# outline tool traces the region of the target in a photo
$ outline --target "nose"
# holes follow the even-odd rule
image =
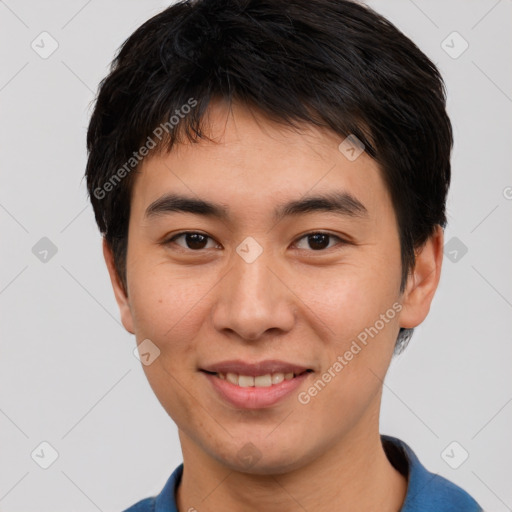
[[[294,296],[291,290],[287,287],[275,261],[271,261],[264,251],[255,261],[247,262],[237,254],[233,254],[233,263],[226,275],[219,284],[216,303],[213,309],[212,316],[213,325],[218,332],[234,333],[245,340],[254,341],[264,337],[269,334],[275,336],[290,331],[295,323],[295,317]]]

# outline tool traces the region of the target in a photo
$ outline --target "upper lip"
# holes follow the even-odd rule
[[[278,360],[266,360],[253,363],[249,363],[239,360],[229,360],[205,366],[200,368],[201,370],[214,373],[233,373],[241,375],[251,376],[255,377],[261,375],[277,373],[292,373],[299,374],[310,369],[306,367],[296,364]]]

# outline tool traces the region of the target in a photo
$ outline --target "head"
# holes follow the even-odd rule
[[[236,450],[252,441],[263,454],[260,470],[297,466],[363,425],[374,425],[384,376],[393,354],[404,349],[414,329],[427,315],[440,275],[446,197],[450,179],[451,125],[446,113],[444,86],[437,69],[423,53],[393,25],[362,4],[343,0],[203,0],[177,3],[143,24],[123,45],[100,89],[88,132],[87,186],[104,243],[105,257],[125,328],[141,342],[148,338],[160,353],[144,370],[158,398],[184,434],[214,458],[236,466]],[[294,400],[287,399],[267,408],[238,409],[214,394],[204,368],[226,359],[255,361],[280,359],[308,368]],[[285,410],[295,410],[293,426],[281,425],[270,438],[266,436]],[[337,358],[349,352],[353,354],[345,364]]]

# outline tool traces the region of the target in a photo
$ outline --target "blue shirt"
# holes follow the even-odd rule
[[[400,512],[483,512],[483,510],[467,492],[441,476],[429,472],[420,462],[409,446],[399,439],[382,435],[382,440],[385,451],[392,465],[408,479],[408,484],[406,497]],[[178,512],[175,497],[175,492],[180,482],[183,470],[183,463],[176,468],[167,481],[159,496],[144,499],[123,512]]]

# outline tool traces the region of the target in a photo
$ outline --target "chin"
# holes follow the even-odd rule
[[[234,451],[230,450],[229,458],[225,459],[218,458],[219,462],[227,466],[232,470],[242,473],[258,475],[262,475],[283,474],[298,469],[306,464],[308,460],[307,454],[297,451],[297,445],[304,449],[304,443],[298,442],[293,442],[289,438],[288,447],[279,442],[269,442],[268,438],[261,441],[252,441],[248,439],[242,446]],[[314,459],[313,453],[309,458]]]

